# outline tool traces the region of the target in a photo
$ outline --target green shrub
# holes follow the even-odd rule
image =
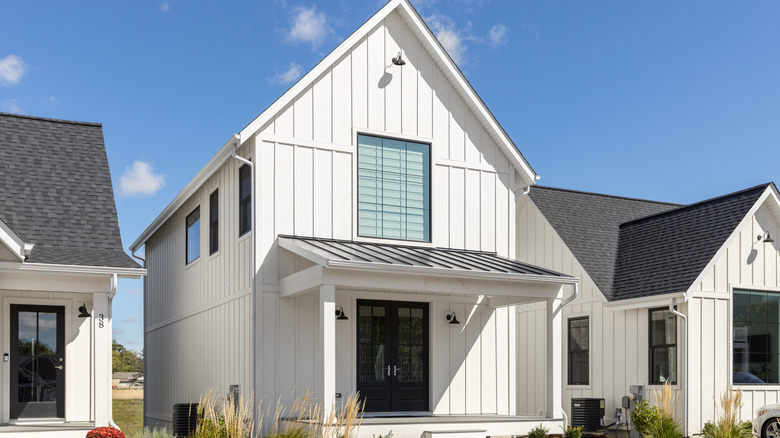
[[[379,435],[378,437],[374,436],[374,438],[392,438],[393,434],[392,430],[390,430],[385,436]]]
[[[566,429],[564,429],[563,437],[566,438],[581,438],[582,434],[583,426],[578,426],[574,427],[570,425],[568,425]]]
[[[541,423],[539,426],[535,427],[529,432],[528,437],[529,438],[547,438],[548,436],[549,429],[545,428],[544,428]]]
[[[683,438],[684,435],[682,427],[673,417],[667,416],[659,416],[659,418],[653,421],[648,424],[643,436],[647,438]]]
[[[723,395],[720,402],[722,414],[719,414],[719,420],[715,423],[707,422],[702,431],[702,436],[706,438],[752,438],[752,424],[750,421],[740,422],[738,420],[739,412],[742,405],[742,394],[740,390],[735,391],[727,390]]]
[[[656,422],[660,419],[660,414],[657,408],[649,405],[647,401],[643,400],[637,402],[634,409],[630,414],[631,423],[636,431],[643,435],[646,435],[650,425]]]

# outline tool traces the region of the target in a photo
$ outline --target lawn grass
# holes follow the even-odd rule
[[[129,435],[142,432],[143,430],[143,399],[115,399],[113,402],[113,420],[120,428],[125,435]]]

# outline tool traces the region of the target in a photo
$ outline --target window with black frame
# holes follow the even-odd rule
[[[739,290],[734,289],[733,294],[733,384],[780,384],[780,293],[763,291]]]
[[[676,316],[667,308],[650,310],[650,337],[649,341],[650,351],[650,384],[663,384],[667,382],[672,384],[676,384],[677,378],[677,325]]]
[[[218,188],[210,195],[209,208],[209,255],[213,254],[217,252],[219,248],[219,199]]]
[[[251,168],[245,164],[239,168],[239,237],[251,230],[251,216],[252,218],[251,193],[252,189],[251,184]]]
[[[185,243],[186,247],[185,251],[186,255],[186,265],[194,261],[200,257],[200,207],[198,207],[186,217],[186,239]]]
[[[587,316],[582,318],[573,318],[568,320],[568,385],[589,385],[589,320]]]

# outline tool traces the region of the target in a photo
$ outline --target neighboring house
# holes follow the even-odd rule
[[[407,0],[392,0],[221,149],[131,246],[133,252],[143,247],[149,276],[145,278],[145,425],[170,427],[174,403],[195,402],[209,390],[225,396],[237,390],[243,399],[289,402],[310,387],[326,410],[356,390],[368,401],[359,436],[387,435],[419,438],[423,432],[452,436],[521,435],[540,423],[555,431],[562,424],[560,367],[560,307],[562,298],[571,294],[577,279],[516,261],[515,197],[538,177]],[[546,357],[552,371],[538,382],[548,396],[548,403],[531,416],[517,416],[517,405],[527,394],[517,392],[516,303],[541,302],[550,318]]]
[[[133,386],[142,386],[143,381],[142,377],[139,373],[133,372],[114,372],[112,375],[112,388],[127,388]]]
[[[517,240],[530,245],[518,245],[518,259],[582,278],[581,294],[563,310],[564,406],[568,411],[573,397],[605,398],[607,417],[613,417],[630,385],[643,385],[645,398],[652,399],[663,383],[670,380],[677,391],[677,416],[684,422],[687,403],[689,433],[699,433],[705,422],[717,420],[717,400],[731,388],[743,390],[742,420],[750,420],[757,406],[780,400],[780,257],[776,240],[780,235],[780,207],[776,185],[770,183],[687,206],[535,186],[526,197],[518,198]],[[532,358],[539,348],[536,334],[545,328],[545,311],[535,306],[518,307],[518,337],[524,348],[518,353]],[[537,361],[521,369],[517,392],[537,393],[518,406],[521,412],[534,413],[544,404],[544,395],[535,381],[543,375],[543,362]],[[669,310],[672,303],[687,321]]]
[[[116,291],[117,278],[138,278],[146,272],[123,251],[117,219],[112,186],[101,125],[31,117],[12,114],[0,114],[0,342],[3,358],[0,362],[0,436],[29,437],[84,437],[88,430],[111,423],[111,369],[112,347],[111,301]]]

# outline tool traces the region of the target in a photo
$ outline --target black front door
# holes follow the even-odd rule
[[[10,387],[11,392],[10,419],[41,418],[64,418],[64,365],[65,361],[64,330],[64,307],[21,305],[10,305],[11,316]]]
[[[428,411],[428,303],[358,300],[357,334],[357,389],[361,397],[365,402],[365,412],[412,411]]]

